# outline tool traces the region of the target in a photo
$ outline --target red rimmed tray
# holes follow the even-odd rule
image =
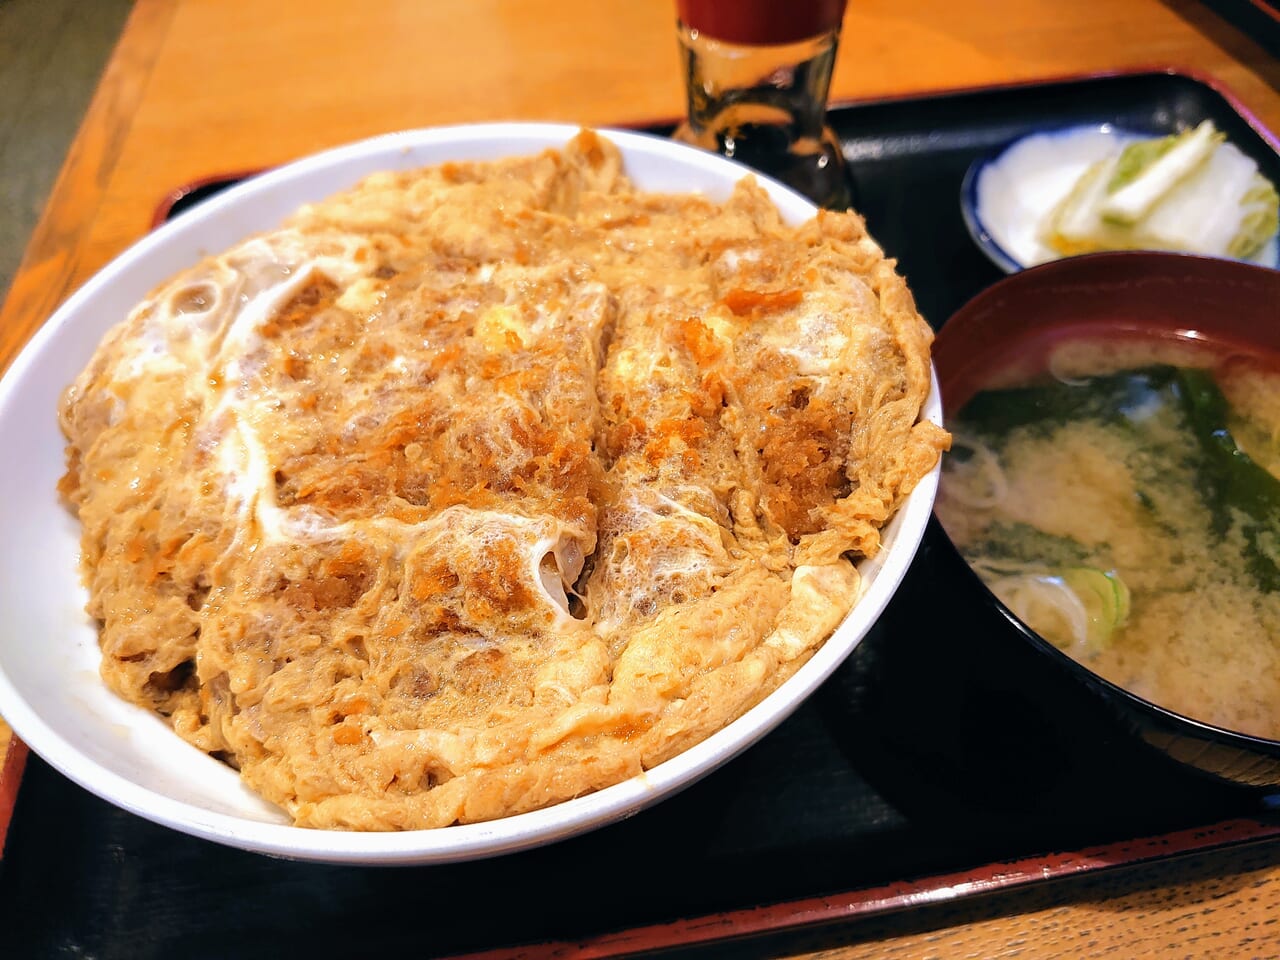
[[[1027,886],[1209,851],[1250,844],[1280,837],[1280,824],[1242,818],[1210,826],[1073,851],[987,864],[971,870],[809,898],[648,925],[586,939],[522,945],[455,955],[451,960],[592,960],[713,944],[738,943],[829,927],[866,917],[920,908],[968,897],[1015,890]]]
[[[894,638],[879,630],[810,704],[758,747],[678,797],[624,823],[542,850],[481,863],[389,871],[293,864],[220,848],[154,826],[95,800],[33,758],[20,792],[0,889],[0,922],[15,933],[14,948],[39,956],[55,948],[105,954],[127,941],[156,954],[269,956],[283,917],[308,915],[307,929],[291,933],[300,948],[360,954],[375,945],[440,955],[487,949],[493,955],[550,956],[602,956],[796,929],[1097,872],[1103,868],[1276,838],[1280,826],[1258,810],[1257,798],[1135,761],[1132,769],[1109,768],[1104,773],[1122,794],[1109,809],[1081,809],[1079,791],[1027,772],[1019,730],[1001,742],[975,744],[962,762],[929,738],[930,721],[910,726],[863,694],[878,687],[878,650]],[[1161,71],[959,92],[945,97],[838,106],[830,116],[849,157],[859,207],[888,252],[898,257],[928,317],[938,321],[1000,275],[970,242],[959,212],[959,181],[972,158],[1048,118],[1063,124],[1102,120],[1159,130],[1211,116],[1235,141],[1252,145],[1275,177],[1275,144],[1224,93],[1196,78]],[[167,201],[165,216],[226,184],[218,177]],[[78,876],[80,895],[70,901],[63,894],[67,875]],[[375,941],[359,917],[379,917]],[[920,700],[911,709],[926,718],[931,704]]]

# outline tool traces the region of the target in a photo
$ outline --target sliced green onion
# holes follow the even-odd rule
[[[1008,483],[998,457],[986,443],[955,434],[952,441],[952,452],[968,451],[970,455],[966,460],[953,455],[947,459],[947,479],[944,490],[946,495],[967,506],[976,509],[988,509],[1001,503],[1007,495]]]
[[[1043,574],[1023,574],[1002,577],[990,582],[989,587],[1017,617],[1047,640],[1059,648],[1077,655],[1088,655],[1092,653],[1089,635],[1089,613],[1083,602],[1061,577]]]
[[[1109,646],[1115,631],[1126,623],[1130,612],[1130,591],[1114,571],[1105,571],[1090,567],[1078,567],[1063,571],[1062,576],[1064,582],[1076,593],[1088,612],[1088,645],[1095,650],[1104,649]]]

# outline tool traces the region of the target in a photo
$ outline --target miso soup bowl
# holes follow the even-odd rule
[[[957,778],[986,765],[985,776],[1003,775],[1005,783],[1040,783],[1041,793],[1027,802],[1046,802],[1046,794],[1071,794],[1070,804],[1106,806],[1151,791],[1197,790],[1207,781],[1270,792],[1280,786],[1280,742],[1221,728],[1186,717],[1104,680],[1036,634],[1008,610],[971,570],[935,519],[883,625],[900,645],[886,660],[930,692],[920,702],[945,705],[929,730],[918,730]],[[942,326],[933,350],[946,416],[956,412],[985,385],[991,372],[1021,365],[1041,371],[1047,351],[1063,338],[1084,333],[1131,334],[1176,340],[1212,340],[1280,354],[1280,271],[1236,262],[1164,253],[1128,252],[1085,256],[1049,263],[1008,277],[976,296]],[[1001,750],[979,750],[974,744],[994,738],[1002,741]]]

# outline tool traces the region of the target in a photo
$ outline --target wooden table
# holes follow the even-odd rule
[[[147,231],[157,203],[167,188],[217,173],[262,168],[325,147],[393,129],[489,119],[558,119],[590,124],[634,123],[678,116],[684,110],[670,2],[626,0],[283,0],[139,0],[82,125],[0,315],[0,370],[56,306],[103,264]],[[852,0],[831,92],[834,100],[866,100],[1148,66],[1175,66],[1212,79],[1229,91],[1268,128],[1280,131],[1280,62],[1205,6],[1192,0],[990,0],[975,4],[948,0]],[[1280,956],[1280,842],[1090,876],[1088,880],[867,921],[842,932],[843,945],[819,955],[830,957]]]

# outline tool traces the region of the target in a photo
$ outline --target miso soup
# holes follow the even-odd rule
[[[1159,705],[1203,721],[1256,736],[1280,738],[1280,362],[1184,344],[1094,342],[1074,342],[1056,350],[1042,376],[1015,385],[1001,382],[971,399],[949,425],[956,439],[944,466],[936,512],[952,540],[994,593],[1025,623],[1097,674]]]

